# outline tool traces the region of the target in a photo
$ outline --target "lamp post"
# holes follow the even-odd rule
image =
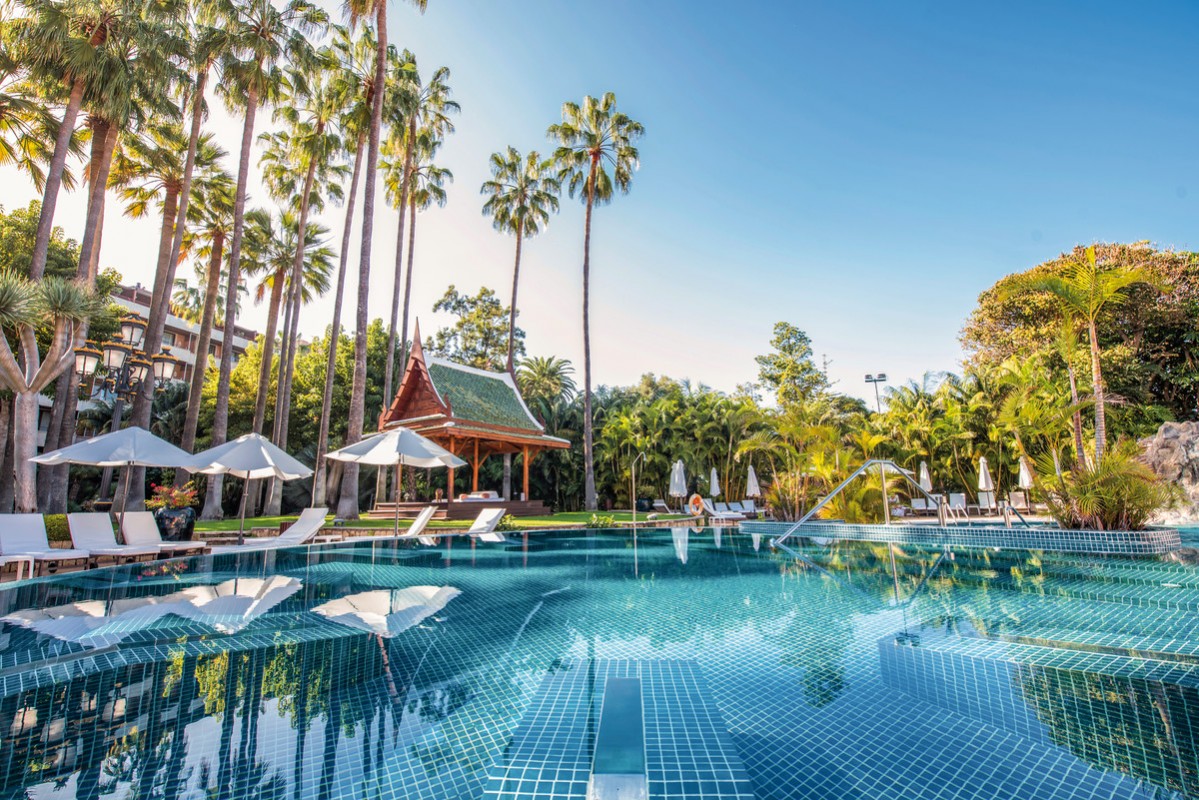
[[[104,393],[113,395],[113,410],[110,431],[120,430],[125,405],[140,391],[143,381],[153,379],[155,391],[176,378],[181,361],[170,354],[169,348],[163,347],[161,352],[148,357],[142,348],[147,321],[135,312],[121,318],[119,334],[104,344],[89,342],[76,350],[76,369],[82,382],[93,378],[92,395]],[[105,468],[101,480],[101,500],[108,500],[112,474],[112,468]]]
[[[876,398],[876,410],[881,414],[881,403],[878,385],[887,381],[887,375],[884,373],[866,374],[865,381],[874,385],[874,390]]]

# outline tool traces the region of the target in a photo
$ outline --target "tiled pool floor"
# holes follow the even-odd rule
[[[955,798],[1199,798],[1199,574],[1194,551],[1146,559],[839,542],[774,553],[745,533],[676,530],[548,533],[516,538],[507,545],[474,545],[462,538],[440,548],[375,543],[189,560],[170,569],[135,567],[96,571],[0,589],[0,798],[142,797],[183,798],[585,798],[604,681],[616,675],[641,678],[648,782],[653,798]]]

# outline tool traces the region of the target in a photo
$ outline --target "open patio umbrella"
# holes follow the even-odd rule
[[[680,458],[674,464],[672,468],[670,480],[669,493],[670,497],[682,498],[687,496],[687,487],[685,469],[683,462]]]
[[[1018,487],[1023,490],[1031,489],[1033,485],[1033,475],[1027,457],[1022,456],[1019,461]]]
[[[747,474],[746,497],[753,498],[757,498],[761,497],[761,489],[754,468],[751,463],[748,468]]]
[[[226,474],[241,478],[245,481],[269,478],[288,480],[304,478],[312,475],[313,470],[289,455],[260,434],[251,433],[196,454],[187,468],[193,472],[213,475]],[[244,524],[247,498],[244,486],[240,509],[239,545],[244,543]]]
[[[423,585],[397,589],[373,590],[352,594],[324,603],[313,608],[314,612],[332,621],[387,638],[391,638],[418,624],[431,615],[440,611],[452,600],[462,592],[453,586],[433,586]]]
[[[425,437],[406,428],[399,427],[382,432],[340,449],[328,453],[326,457],[331,459],[362,464],[394,467],[400,465],[426,468],[466,466],[466,462]],[[399,534],[399,504],[395,503],[395,535]]]
[[[979,477],[978,488],[980,492],[994,492],[995,488],[986,457],[980,457],[979,462]]]
[[[721,493],[721,489],[716,468],[712,467],[710,475],[710,485],[709,489],[711,497],[718,497]]]
[[[149,467],[187,467],[192,461],[192,455],[140,427],[131,426],[123,429],[84,440],[60,449],[31,458],[33,462],[44,465],[74,464],[101,467],[128,468],[132,466]],[[130,481],[126,480],[122,509],[123,515],[128,495]]]
[[[919,484],[922,489],[927,492],[932,492],[933,487],[929,470],[927,463],[921,460],[919,468]]]

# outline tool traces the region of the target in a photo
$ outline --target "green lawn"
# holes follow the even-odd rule
[[[517,518],[521,527],[537,528],[550,528],[566,525],[576,525],[585,523],[590,520],[593,512],[564,512],[546,516],[526,517]],[[199,521],[196,525],[196,531],[236,531],[240,525],[237,518],[216,521]],[[256,527],[277,527],[284,520],[295,520],[297,516],[269,516],[245,519],[246,530]],[[393,528],[393,521],[389,519],[362,519],[351,523],[347,523],[347,527],[388,529]],[[469,521],[447,521],[433,520],[429,525],[430,529],[461,528],[469,527]],[[628,512],[609,512],[600,515],[613,517],[616,522],[632,522],[632,515]],[[659,515],[658,520],[683,519],[678,515]],[[410,526],[412,520],[400,520],[400,528],[404,529]],[[646,521],[646,514],[637,514],[638,522]],[[333,514],[326,518],[331,523]]]

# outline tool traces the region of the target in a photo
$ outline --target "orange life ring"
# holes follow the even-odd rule
[[[703,500],[699,494],[693,494],[688,501],[688,510],[695,516],[701,516],[704,512],[704,507]]]

